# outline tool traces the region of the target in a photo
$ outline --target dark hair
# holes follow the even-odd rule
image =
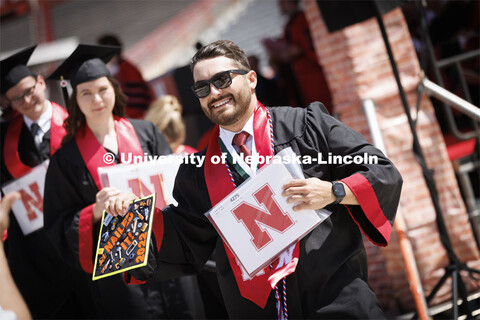
[[[78,89],[74,88],[70,97],[68,104],[68,111],[69,115],[65,121],[64,126],[66,130],[66,134],[62,141],[62,145],[63,145],[72,139],[77,131],[85,121],[85,117],[78,105],[76,100],[77,90]],[[125,117],[125,106],[127,102],[128,97],[122,92],[119,82],[115,79],[113,77],[107,76],[107,78],[111,84],[114,90],[115,96],[115,104],[112,113],[117,116],[121,117]]]
[[[219,40],[212,43],[201,48],[193,57],[190,62],[191,71],[193,72],[195,66],[198,61],[224,56],[233,60],[238,67],[243,70],[247,71],[251,70],[247,57],[245,53],[238,45],[233,42],[229,40]]]

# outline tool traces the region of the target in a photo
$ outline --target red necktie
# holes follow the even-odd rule
[[[247,132],[243,131],[235,135],[232,141],[234,145],[238,147],[239,154],[245,159],[246,156],[250,156],[252,155],[251,151],[246,144],[247,139],[251,135]]]

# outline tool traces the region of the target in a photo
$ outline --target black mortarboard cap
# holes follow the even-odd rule
[[[31,76],[36,76],[26,65],[36,46],[36,45],[29,47],[24,49],[12,55],[5,59],[0,62],[1,79],[1,83],[0,87],[2,95],[4,93],[14,86],[19,82],[26,77]]]
[[[71,85],[74,89],[79,84],[97,79],[104,76],[110,76],[110,73],[105,64],[112,59],[116,54],[120,52],[120,47],[112,46],[88,45],[80,44],[70,56],[47,78],[57,80],[61,79],[66,80],[70,80]]]

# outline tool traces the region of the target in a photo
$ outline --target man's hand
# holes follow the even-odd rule
[[[116,216],[121,216],[125,215],[127,211],[131,201],[138,198],[135,194],[131,193],[123,193],[118,189],[111,187],[105,187],[96,194],[96,202],[93,207],[93,222],[94,224],[101,220],[102,216],[103,210],[106,210],[109,215]]]
[[[287,199],[287,203],[299,203],[293,207],[294,212],[305,209],[318,210],[336,201],[336,198],[332,190],[332,183],[328,181],[324,181],[317,178],[310,178],[306,179],[296,179],[284,184],[282,196],[288,197]],[[343,184],[346,194],[341,203],[347,205],[358,205],[359,203],[352,191],[346,184],[340,181]]]
[[[7,194],[6,194],[4,198],[1,200],[0,209],[0,242],[3,237],[4,232],[8,229],[9,223],[9,212],[14,202],[20,198],[20,193],[16,192],[11,192]]]
[[[287,197],[287,203],[299,203],[292,208],[296,211],[307,209],[315,210],[323,208],[336,200],[336,199],[332,192],[332,183],[330,182],[321,180],[317,178],[311,178],[307,179],[296,179],[286,183],[283,187],[283,196]]]

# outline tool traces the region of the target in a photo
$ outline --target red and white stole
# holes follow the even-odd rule
[[[242,270],[237,261],[234,255],[224,242],[224,246],[240,292],[243,297],[253,302],[262,308],[266,305],[271,289],[284,277],[294,272],[298,262],[299,252],[299,245],[298,241],[294,248],[291,261],[285,264],[278,259],[271,264],[273,268],[267,267],[252,278],[242,277]],[[219,138],[219,127],[217,124],[212,133],[210,141],[207,150],[204,170],[207,187],[212,206],[214,206],[236,188],[232,182],[226,165],[211,163],[212,155],[221,156],[221,151],[218,140]],[[267,110],[259,101],[254,113],[253,125],[256,149],[260,156],[266,157],[273,156],[272,139],[271,130],[273,130],[270,125]]]
[[[100,180],[97,169],[109,165],[115,165],[115,163],[105,162],[104,157],[107,152],[97,139],[85,122],[77,131],[75,135],[75,141],[85,164],[99,191],[101,188]],[[82,267],[86,272],[93,273],[92,251],[93,247],[93,235],[92,214],[93,203],[81,210],[78,229],[79,253],[79,259]],[[114,125],[117,138],[118,148],[119,155],[123,153],[130,153],[133,155],[144,155],[138,137],[131,123],[127,119],[114,116]]]
[[[23,124],[23,116],[19,114],[11,121],[5,136],[4,153],[4,159],[6,167],[12,176],[16,179],[30,172],[33,169],[21,162],[19,155],[18,148],[19,140]],[[52,114],[50,132],[50,155],[52,155],[60,148],[62,140],[66,133],[66,131],[63,124],[68,115],[67,111],[56,103],[51,102],[52,108]]]
[[[84,123],[78,130],[75,135],[75,140],[86,166],[96,185],[99,191],[101,189],[101,185],[97,169],[100,167],[104,167],[110,165],[115,165],[115,163],[105,163],[104,156],[107,152],[103,146],[98,141],[88,126]],[[118,146],[118,154],[132,153],[132,157],[144,155],[140,142],[134,129],[131,123],[125,118],[114,116],[114,123]]]

